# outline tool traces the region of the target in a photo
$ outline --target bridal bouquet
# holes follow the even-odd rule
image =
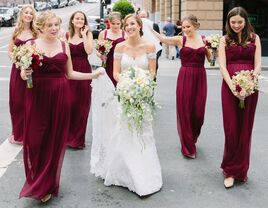
[[[255,75],[253,70],[249,71],[250,70],[243,70],[235,73],[237,74],[232,76],[233,91],[235,95],[240,95],[240,96],[245,98],[245,97],[250,95],[254,93],[259,87],[258,76]],[[241,101],[240,99],[239,107],[242,109],[246,108],[245,107],[245,103],[243,98]]]
[[[112,47],[112,42],[108,40],[105,40],[101,41],[97,41],[96,46],[96,50],[102,55],[108,56],[107,55],[111,49]],[[102,61],[102,67],[104,67],[105,69],[106,65],[105,61]]]
[[[156,106],[157,105],[154,98],[154,90],[156,86],[156,83],[150,75],[149,71],[136,67],[129,67],[128,70],[123,71],[120,76],[119,81],[116,87],[115,95],[117,96],[120,103],[122,107],[123,114],[127,120],[129,129],[132,133],[135,130],[138,134],[142,133],[143,128],[143,124],[152,122],[153,118],[153,114]]]
[[[206,38],[206,46],[212,50],[212,58],[210,62],[210,66],[215,66],[216,58],[216,52],[219,46],[220,40],[222,36],[218,34],[213,34],[207,37]]]
[[[18,69],[32,69],[33,71],[39,69],[39,68],[42,64],[43,56],[44,55],[42,51],[37,48],[36,49],[36,45],[32,45],[24,44],[22,45],[13,47],[12,56],[12,61]],[[32,78],[30,75],[27,80],[27,88],[33,88],[33,85]]]

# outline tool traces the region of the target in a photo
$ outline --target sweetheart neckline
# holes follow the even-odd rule
[[[205,48],[205,44],[204,46],[202,46],[198,48],[193,48],[188,46],[184,46],[184,48],[189,48],[195,50],[202,49],[200,48]]]
[[[53,58],[60,54],[65,54],[67,57],[66,53],[62,52],[60,52],[52,56],[43,55],[44,57],[49,58]]]
[[[136,57],[131,56],[126,53],[121,53],[124,55],[125,55],[130,58],[134,60],[139,59],[137,58],[143,57],[147,55],[147,53],[143,53],[143,54]]]

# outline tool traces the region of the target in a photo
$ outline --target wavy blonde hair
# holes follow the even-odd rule
[[[58,16],[54,13],[50,11],[45,11],[43,12],[39,15],[38,16],[35,22],[35,26],[41,33],[42,31],[42,30],[44,27],[47,21],[53,18],[57,18],[60,24],[60,20]]]
[[[15,30],[13,34],[13,40],[15,40],[17,36],[21,34],[24,29],[24,27],[23,16],[26,9],[29,8],[32,10],[33,18],[33,19],[30,23],[30,29],[34,38],[36,38],[38,36],[38,32],[35,27],[34,24],[34,23],[36,19],[36,10],[30,5],[27,5],[23,6],[19,13],[18,22]]]

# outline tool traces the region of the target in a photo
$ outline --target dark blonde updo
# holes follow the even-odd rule
[[[43,12],[39,15],[38,16],[35,23],[35,27],[41,32],[42,32],[42,30],[44,27],[47,21],[53,18],[57,18],[59,22],[60,25],[60,21],[57,15],[54,13],[50,11],[45,11]]]
[[[182,23],[185,21],[187,21],[193,25],[196,29],[199,29],[200,25],[200,23],[198,21],[197,17],[195,15],[191,14],[187,16],[182,19]]]
[[[120,12],[112,12],[112,14],[111,12],[108,18],[108,19],[110,23],[114,20],[119,20],[122,24],[122,17]]]
[[[127,19],[132,18],[130,17],[134,17],[134,18],[140,27],[141,27],[140,32],[140,36],[144,35],[143,34],[142,27],[143,29],[143,24],[141,19],[138,15],[134,14],[128,14],[124,19],[123,24],[123,28],[125,31],[125,27]]]

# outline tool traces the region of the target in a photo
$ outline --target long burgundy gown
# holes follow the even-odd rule
[[[43,64],[39,70],[35,70],[32,75],[33,79],[33,89],[27,89],[25,95],[25,129],[23,137],[23,152],[26,180],[19,197],[31,197],[36,199],[40,199],[49,194],[56,196],[58,195],[60,176],[69,130],[70,114],[69,84],[65,75],[66,73],[66,65],[68,57],[65,52],[65,47],[62,41],[63,51],[51,57],[44,56]]]
[[[205,57],[206,51],[206,47],[201,47],[196,49],[185,46],[186,40],[186,35],[183,38],[183,46],[180,52],[181,62],[181,66],[177,80],[176,100],[177,106],[177,129],[180,137],[181,145],[181,151],[183,155],[188,156],[194,156],[196,153],[196,148],[195,144],[200,133],[204,120],[205,106],[206,102],[207,90],[207,83],[206,72],[204,66]]]
[[[258,97],[258,92],[256,92],[245,99],[245,109],[240,109],[238,105],[239,105],[239,99],[235,97],[224,80],[223,79],[222,86],[222,104],[223,120],[225,136],[225,143],[223,159],[221,166],[223,170],[225,177],[233,177],[237,180],[246,181],[247,179],[247,173],[249,168],[250,154],[251,139],[252,131],[254,120],[255,113]],[[256,48],[255,43],[255,34],[250,44],[246,47],[239,45],[235,44],[225,48],[226,54],[226,59],[227,69],[230,75],[231,76],[238,72],[242,70],[254,70],[254,57]]]
[[[23,133],[24,119],[24,96],[26,88],[26,81],[22,80],[20,74],[20,70],[16,68],[15,64],[13,64],[12,67],[10,76],[9,93],[9,105],[11,117],[12,131],[13,137],[14,135],[14,142],[22,144]],[[17,38],[16,38],[14,42],[14,45],[19,46],[25,44],[25,43],[30,40],[23,41]]]
[[[122,30],[122,37],[118,38],[114,40],[108,38],[107,36],[108,30],[105,30],[104,33],[104,40],[108,40],[112,41],[112,47],[109,52],[107,56],[106,65],[106,71],[108,75],[112,82],[113,82],[114,86],[116,86],[116,81],[113,77],[113,65],[114,57],[113,59],[114,54],[114,50],[116,45],[119,43],[124,41],[125,40],[124,36],[124,32]]]
[[[71,121],[70,128],[67,145],[74,148],[85,148],[85,137],[89,112],[90,108],[91,100],[91,85],[90,87],[91,80],[75,81],[77,80],[70,80],[70,87],[71,109]],[[73,70],[81,72],[89,73],[92,71],[88,59],[88,55],[85,50],[83,42],[77,45],[69,43],[70,47],[71,54],[73,66]]]

